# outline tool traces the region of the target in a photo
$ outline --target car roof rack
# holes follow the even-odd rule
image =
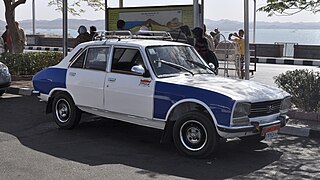
[[[170,33],[165,31],[149,31],[141,30],[139,31],[138,31],[134,34],[131,33],[131,31],[103,31],[97,32],[98,34],[95,38],[95,40],[100,40],[100,41],[104,40],[113,39],[118,39],[119,41],[122,39],[139,39],[166,40],[170,40],[172,41],[173,39]]]

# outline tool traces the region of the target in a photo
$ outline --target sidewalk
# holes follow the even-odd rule
[[[280,129],[280,134],[284,134],[289,135],[306,137],[313,138],[320,138],[320,121],[313,119],[308,120],[290,119],[286,126]],[[11,87],[7,90],[7,93],[14,94],[25,95],[29,96],[32,95],[33,86],[31,81],[12,81]]]

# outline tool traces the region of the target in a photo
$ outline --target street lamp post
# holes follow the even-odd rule
[[[244,0],[244,23],[245,39],[244,37],[245,43],[245,79],[248,80],[249,80],[249,69],[250,59],[249,42],[249,0]]]
[[[67,11],[67,0],[63,0],[63,41],[64,39],[63,44],[63,55],[64,57],[67,56],[68,44],[68,27],[67,20],[68,22]]]
[[[35,35],[35,0],[33,0],[32,3],[32,15],[33,29],[33,35]]]
[[[254,0],[254,14],[253,29],[253,43],[255,43],[256,39],[256,10],[257,12],[256,7],[256,0]]]

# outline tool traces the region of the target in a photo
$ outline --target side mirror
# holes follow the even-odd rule
[[[213,63],[210,63],[208,64],[211,69],[215,74],[216,75],[218,75],[218,67],[217,69]]]
[[[210,63],[208,64],[211,69],[214,70],[215,68],[214,64],[212,63]]]
[[[131,68],[131,72],[132,72],[137,75],[142,75],[140,76],[144,75],[145,71],[145,69],[140,65],[136,65]]]

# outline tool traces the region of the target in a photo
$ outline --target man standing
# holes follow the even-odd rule
[[[11,54],[12,50],[11,37],[8,27],[8,25],[5,26],[6,29],[4,33],[1,35],[3,36],[1,36],[4,42],[4,51],[5,53],[10,52]]]
[[[229,34],[228,40],[229,38],[229,40],[234,42],[238,44],[238,51],[240,54],[240,60],[241,76],[242,80],[244,77],[244,63],[245,49],[244,32],[243,28],[238,31],[238,35],[237,33]],[[232,38],[233,35],[236,38]]]
[[[23,52],[24,48],[27,43],[26,40],[26,36],[23,28],[19,26],[19,24],[17,21],[15,22],[18,29],[19,38],[19,42],[18,43],[21,48],[21,52]]]

